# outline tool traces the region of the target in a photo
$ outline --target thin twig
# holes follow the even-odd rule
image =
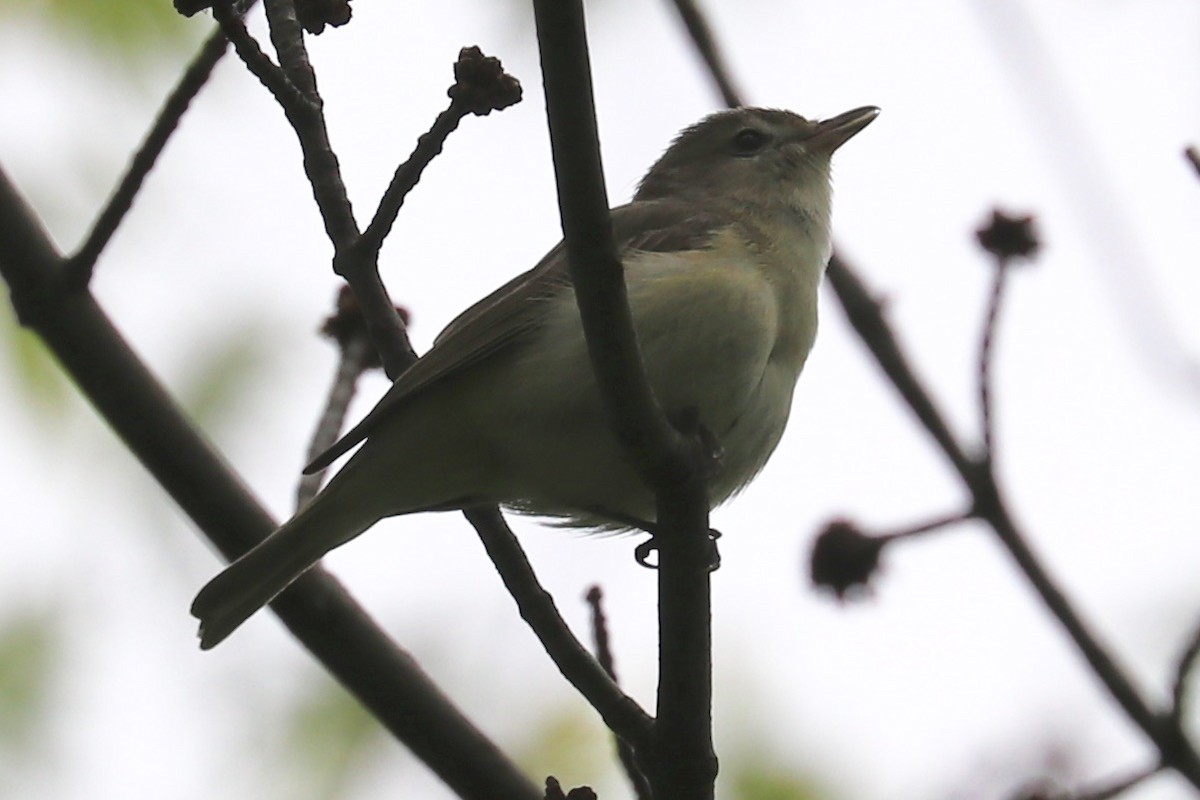
[[[993,281],[984,322],[977,368],[983,447],[982,459],[990,465],[994,460],[994,431],[992,383],[993,349],[999,314],[1009,271],[1016,262],[1034,259],[1040,248],[1040,241],[1033,216],[1012,214],[994,209],[985,224],[976,231],[976,238],[981,247],[994,258]]]
[[[1186,705],[1190,675],[1200,656],[1200,624],[1193,631],[1185,648],[1178,661],[1172,686],[1172,699],[1171,714],[1177,725],[1182,725]]]
[[[974,463],[952,433],[944,416],[922,385],[903,353],[896,336],[886,321],[882,304],[873,298],[863,282],[835,251],[827,271],[828,282],[841,304],[849,322],[875,357],[895,388],[956,469],[960,472],[974,470]]]
[[[969,457],[953,435],[939,411],[909,365],[883,315],[881,305],[873,299],[863,283],[835,252],[827,272],[829,282],[842,304],[849,321],[914,413],[962,478],[974,499],[974,515],[988,522],[1054,615],[1058,618],[1091,667],[1131,720],[1156,744],[1164,763],[1175,769],[1195,786],[1200,787],[1200,757],[1178,724],[1167,715],[1159,714],[1142,698],[1127,675],[1086,626],[1033,553],[1002,500],[989,464]]]
[[[585,593],[585,598],[591,610],[591,625],[597,661],[604,670],[614,682],[618,682],[615,666],[615,662],[611,649],[606,617],[603,608],[603,594],[601,589],[598,585],[594,585]]]
[[[231,559],[247,551],[275,528],[275,523],[226,462],[195,428],[106,317],[89,292],[65,288],[60,273],[63,263],[39,222],[0,170],[0,273],[8,284],[20,321],[38,333],[82,392],[131,451],[221,552]],[[315,567],[271,606],[300,642],[399,739],[461,796],[489,800],[499,797],[530,800],[541,796],[529,780],[446,699],[406,652],[400,651],[330,575]]]
[[[304,32],[297,15],[294,0],[263,0],[264,7],[269,26],[270,37],[278,57],[280,66],[292,84],[305,96],[320,104],[320,97],[317,91],[316,76],[309,60],[304,38]]]
[[[636,747],[639,761],[657,797],[712,798],[718,767],[712,744],[711,605],[710,567],[712,556],[708,527],[708,504],[701,466],[710,450],[695,437],[683,435],[668,422],[651,391],[640,356],[626,294],[623,267],[613,241],[598,144],[583,8],[580,0],[535,0],[534,8],[565,246],[592,367],[611,429],[632,462],[655,493],[658,548],[659,681],[652,752]]]
[[[247,68],[274,97],[282,107],[302,107],[309,102],[289,80],[281,68],[270,59],[247,29],[242,18],[231,6],[228,2],[217,2],[212,7],[213,15],[225,37],[233,44],[236,52]]]
[[[353,246],[358,239],[359,233],[337,158],[330,143],[321,100],[307,55],[303,32],[297,20],[292,0],[264,0],[271,38],[279,58],[280,68],[297,92],[276,96],[296,134],[303,152],[303,165],[328,235],[334,246],[335,256]],[[369,307],[364,298],[359,297],[366,314]],[[382,354],[387,351],[376,342]],[[388,302],[387,309],[395,308]]]
[[[736,89],[732,77],[704,15],[697,6],[695,0],[673,0],[673,4],[686,28],[690,40],[705,63],[709,74],[722,98],[722,102],[729,108],[739,107],[744,105],[741,93]]]
[[[1134,788],[1160,773],[1165,768],[1160,765],[1153,765],[1121,778],[1114,779],[1092,787],[1072,791],[1059,794],[1039,794],[1038,797],[1043,797],[1047,800],[1111,800]],[[1023,793],[1021,797],[1028,796]]]
[[[454,66],[455,81],[446,94],[451,97],[451,106],[439,115],[427,133],[419,137],[415,149],[408,159],[397,168],[372,220],[361,237],[356,252],[361,259],[374,264],[379,250],[392,227],[407,194],[412,190],[431,161],[441,153],[447,138],[458,126],[462,118],[469,114],[484,116],[511,106],[522,99],[522,87],[518,80],[504,71],[499,59],[485,56],[478,47],[463,47]]]
[[[615,663],[610,644],[607,622],[603,607],[603,592],[597,584],[588,590],[585,597],[591,609],[592,632],[597,661],[615,683],[619,683],[615,668]],[[620,737],[614,734],[618,757],[626,776],[639,800],[652,800],[652,790],[645,776],[638,765],[636,753],[632,745]]]
[[[416,358],[404,326],[388,296],[376,269],[346,270],[339,267],[354,251],[360,235],[336,157],[329,141],[320,98],[315,89],[315,80],[309,80],[302,32],[287,2],[272,1],[265,4],[272,29],[271,36],[282,61],[292,65],[286,76],[283,68],[273,64],[244,29],[239,19],[232,19],[227,15],[219,19],[248,67],[266,85],[282,108],[298,139],[303,153],[303,165],[328,236],[333,245],[335,270],[344,275],[353,288],[373,342],[390,378],[397,378]],[[296,76],[306,79],[304,84],[295,84]],[[276,32],[275,25],[283,25],[285,32]]]
[[[69,258],[64,268],[64,277],[72,286],[85,286],[90,282],[96,261],[130,209],[147,176],[154,166],[191,102],[208,80],[227,47],[226,37],[218,30],[204,44],[164,103],[141,145],[130,161],[125,173],[76,253]]]
[[[359,245],[362,254],[378,254],[384,240],[391,230],[406,196],[418,182],[426,166],[441,153],[447,138],[458,126],[463,118],[470,111],[458,103],[453,103],[437,117],[429,131],[418,138],[416,146],[410,158],[398,167],[380,202],[374,217],[363,233]]]
[[[1184,152],[1185,157],[1197,174],[1197,176],[1200,176],[1200,150],[1194,145],[1187,147]]]
[[[891,532],[878,537],[885,540],[894,540],[914,537],[939,531],[947,527],[972,519],[974,515],[972,511],[948,513],[947,514],[900,530]]]
[[[352,337],[340,349],[340,354],[334,381],[328,394],[326,404],[309,445],[305,463],[309,463],[335,443],[343,427],[350,404],[354,397],[358,379],[377,357],[369,340],[364,337]],[[325,473],[320,471],[302,476],[297,489],[296,506],[297,510],[303,507],[318,493]]]
[[[638,749],[645,748],[651,736],[652,720],[631,697],[625,694],[596,659],[575,637],[557,610],[552,598],[541,586],[517,540],[494,507],[474,507],[463,512],[476,529],[485,548],[520,612],[565,678],[584,696],[614,733]]]
[[[835,257],[830,266],[830,280],[853,326],[893,384],[950,461],[971,493],[974,503],[974,515],[990,525],[1054,616],[1058,619],[1094,671],[1127,714],[1157,745],[1164,758],[1196,785],[1200,785],[1200,761],[1178,728],[1172,728],[1139,694],[1128,675],[1100,643],[1033,553],[1024,535],[1015,524],[1001,496],[989,463],[969,459],[952,435],[926,390],[917,379],[875,303],[870,298],[862,284],[846,265]]]
[[[993,274],[993,282],[990,293],[983,329],[977,366],[979,396],[984,457],[990,461],[994,461],[994,431],[992,383],[993,347],[999,312],[1010,267],[1009,259],[998,259]]]

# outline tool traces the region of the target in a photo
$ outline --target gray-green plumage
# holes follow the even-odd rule
[[[212,647],[332,548],[352,539],[383,517],[490,502],[584,527],[612,526],[613,519],[654,519],[654,498],[629,465],[608,429],[591,371],[562,244],[531,270],[507,283],[456,318],[365,418],[308,469],[320,470],[361,442],[361,447],[315,499],[274,534],[215,578],[198,595],[191,610],[201,621],[202,647]],[[795,384],[816,334],[816,289],[830,253],[829,155],[876,116],[876,109],[859,109],[819,124],[782,110],[740,109],[711,116],[683,132],[644,178],[632,202],[611,211],[614,235],[625,266],[629,301],[648,378],[667,414],[693,411],[724,448],[721,466],[708,487],[714,506],[740,490],[761,469],[783,434]]]

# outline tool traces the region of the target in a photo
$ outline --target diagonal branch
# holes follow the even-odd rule
[[[0,274],[7,281],[19,320],[39,334],[79,387],[137,458],[224,554],[233,559],[274,530],[275,523],[215,450],[195,429],[115,329],[89,293],[64,285],[62,261],[33,213],[0,170]],[[408,654],[396,647],[334,579],[319,569],[314,570],[279,597],[272,607],[297,638],[394,734],[461,796],[486,800],[497,797],[531,800],[540,796],[535,787],[437,689]]]
[[[882,304],[872,296],[863,282],[836,252],[830,261],[826,278],[842,306],[848,320],[860,338],[871,351],[902,398],[959,473],[973,469],[974,461],[957,441],[943,415],[922,385],[905,357],[897,340],[885,318]]]
[[[733,108],[745,105],[744,99],[736,87],[731,74],[704,15],[699,8],[695,0],[672,0],[674,5],[698,54],[704,62],[708,73],[712,79],[726,107]]]
[[[864,284],[835,252],[827,272],[830,284],[846,312],[847,318],[909,407],[955,469],[972,495],[974,516],[987,521],[1054,616],[1058,619],[1095,673],[1127,715],[1156,745],[1163,763],[1175,769],[1194,785],[1200,788],[1200,756],[1173,715],[1154,710],[1136,689],[1130,678],[1090,630],[1038,560],[1001,497],[990,462],[969,456],[950,431],[949,427],[903,355],[877,301],[873,299]]]
[[[234,45],[235,51],[246,67],[275,98],[284,107],[303,107],[309,102],[290,81],[281,68],[270,59],[247,29],[240,14],[234,10],[231,3],[227,0],[213,5],[213,17],[218,23],[224,36]]]
[[[1193,629],[1183,652],[1177,662],[1172,687],[1172,695],[1171,714],[1176,725],[1182,725],[1185,713],[1188,696],[1188,688],[1189,680],[1193,677],[1191,674],[1200,656],[1200,624]]]
[[[130,209],[144,182],[193,99],[207,82],[215,66],[225,53],[227,44],[224,34],[218,31],[209,37],[167,99],[141,145],[131,160],[124,175],[80,247],[65,265],[65,279],[74,285],[85,286],[90,282],[96,261]]]
[[[842,302],[847,317],[883,370],[952,465],[972,495],[975,515],[989,524],[1051,612],[1057,618],[1109,692],[1134,723],[1145,732],[1158,747],[1164,760],[1200,787],[1200,760],[1180,729],[1148,705],[1127,674],[1097,638],[1037,558],[1004,503],[990,463],[969,458],[957,443],[924,387],[920,384],[874,300],[870,298],[862,284],[836,256],[829,269],[830,284]]]
[[[622,691],[604,667],[575,637],[559,614],[549,594],[542,588],[515,537],[495,507],[478,507],[465,510],[465,515],[478,532],[488,554],[517,605],[521,615],[535,632],[549,655],[561,672],[598,712],[608,726],[616,735],[636,748],[648,745],[653,721],[636,702]]]

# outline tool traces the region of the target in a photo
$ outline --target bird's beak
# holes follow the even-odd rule
[[[821,149],[830,154],[873,121],[880,112],[879,108],[872,106],[866,106],[849,111],[829,119],[818,122],[806,142],[810,149]]]

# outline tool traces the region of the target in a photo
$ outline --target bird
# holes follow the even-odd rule
[[[362,444],[322,490],[283,525],[206,584],[192,602],[203,650],[217,645],[329,551],[353,539],[387,516],[491,504],[583,529],[621,529],[640,519],[653,526],[656,501],[609,428],[589,360],[564,246],[560,241],[539,263],[466,309],[441,332],[428,352],[401,374],[370,413],[304,471],[319,471]],[[833,152],[875,119],[880,109],[867,105],[824,120],[811,120],[787,110],[745,107],[713,113],[682,131],[641,180],[631,202],[610,210],[613,235],[622,261],[633,324],[649,384],[668,417],[688,416],[719,444],[721,455],[706,488],[713,508],[743,489],[762,469],[784,433],[796,384],[816,336],[818,287],[832,251],[830,163]]]

